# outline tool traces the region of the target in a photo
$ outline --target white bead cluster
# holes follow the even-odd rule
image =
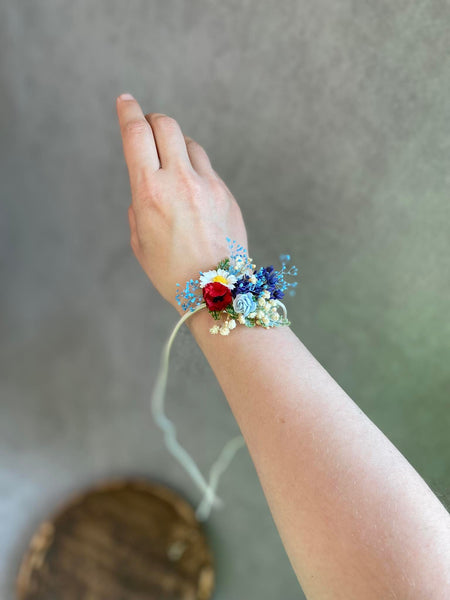
[[[236,326],[236,320],[234,319],[227,319],[223,324],[222,326],[216,325],[211,328],[209,330],[211,334],[217,334],[219,333],[224,336],[229,335],[230,331],[234,329]],[[245,319],[244,322],[245,324]]]
[[[270,322],[279,320],[280,316],[277,310],[277,304],[275,300],[270,298],[270,294],[267,290],[263,292],[262,297],[258,301],[258,310],[249,314],[249,318],[255,318],[257,323],[261,325],[266,327],[270,326]]]

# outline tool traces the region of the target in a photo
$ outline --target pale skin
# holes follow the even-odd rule
[[[415,469],[371,420],[360,409],[309,352],[289,327],[270,328],[237,326],[227,337],[210,334],[209,329],[215,322],[205,309],[186,322],[215,374],[244,437],[276,525],[293,568],[308,600],[448,600],[450,596],[450,515]],[[144,113],[137,101],[124,95],[117,98],[116,105],[130,182],[132,200],[128,210],[131,247],[140,265],[161,295],[181,314],[185,314],[175,301],[176,285],[198,277],[198,272],[213,269],[229,252],[226,235],[248,248],[246,229],[238,203],[212,166],[205,150],[193,140],[185,136],[176,120],[160,113]]]

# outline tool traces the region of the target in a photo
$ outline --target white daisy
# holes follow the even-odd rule
[[[216,270],[211,270],[202,274],[200,277],[200,288],[205,287],[208,283],[217,282],[222,284],[230,289],[234,289],[237,278],[223,269],[218,269]]]

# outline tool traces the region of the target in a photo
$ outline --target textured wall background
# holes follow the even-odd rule
[[[6,2],[0,4],[0,122],[1,126],[0,299],[0,596],[10,599],[18,561],[36,524],[71,492],[108,475],[146,474],[177,488],[195,505],[200,497],[185,473],[166,451],[159,431],[153,425],[147,405],[162,344],[178,317],[147,281],[130,249],[127,216],[129,185],[115,113],[115,97],[124,90],[135,94],[146,112],[164,112],[177,118],[185,133],[203,143],[215,166],[239,201],[248,225],[250,254],[258,264],[271,264],[281,252],[289,252],[300,269],[301,283],[288,308],[295,332],[349,394],[398,447],[448,507],[450,483],[449,402],[450,380],[449,174],[450,106],[449,3],[438,0],[410,1],[311,0],[274,2],[258,0],[137,0]],[[276,530],[247,450],[242,450],[220,484],[225,510],[215,512],[206,527],[217,559],[217,598],[300,598],[301,592]],[[177,366],[169,387],[168,412],[179,426],[181,439],[205,471],[226,441],[239,431],[219,387],[187,330],[182,330],[172,357]]]

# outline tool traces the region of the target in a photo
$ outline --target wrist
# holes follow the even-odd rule
[[[173,305],[180,318],[187,314],[191,314],[184,323],[189,329],[196,339],[200,337],[206,332],[209,337],[215,337],[210,334],[209,330],[215,322],[206,308],[204,308],[192,314],[190,310],[183,310],[179,305]]]
[[[214,321],[206,308],[203,308],[192,315],[186,320],[185,324],[187,325],[194,337],[197,341],[205,332],[211,337],[209,330],[212,325]],[[181,314],[185,314],[185,312],[181,310]]]

